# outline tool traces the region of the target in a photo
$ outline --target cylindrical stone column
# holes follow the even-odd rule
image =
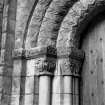
[[[45,69],[42,67],[43,72],[42,70],[39,74],[39,105],[50,105],[51,103],[51,90],[52,88],[51,85],[52,87],[51,83],[51,79],[53,75],[53,74],[50,70],[52,69],[50,68],[51,66],[49,68],[49,61],[48,64],[45,68],[47,69]],[[52,63],[51,65],[53,65]],[[53,68],[54,70],[54,67]]]
[[[80,89],[79,91],[80,84],[79,86],[80,82],[79,79],[80,81],[80,71],[82,70],[80,70],[82,62],[81,62],[78,60],[74,59],[75,65],[74,63],[73,74],[73,105],[79,105],[80,101],[79,102],[80,93]]]
[[[66,75],[64,77],[64,105],[72,105],[72,94],[73,96],[72,87],[72,76]]]
[[[50,105],[63,105],[63,84],[64,86],[63,81],[63,75],[62,77],[61,73],[57,73],[59,74],[54,74],[54,77],[52,83],[52,104]]]
[[[25,66],[21,65],[21,66],[26,68],[25,71],[22,72],[26,74],[22,76],[26,78],[24,79],[23,84],[22,84],[24,90],[24,94],[23,95],[25,94],[24,98],[21,99],[23,101],[20,101],[20,99],[19,100],[19,104],[23,104],[24,102],[24,105],[34,104],[43,105],[50,105],[51,102],[50,101],[51,91],[50,93],[51,89],[51,78],[53,75],[54,69],[55,71],[56,59],[56,49],[52,47],[47,47],[45,46],[41,47],[40,47],[32,49],[18,49],[13,51],[13,58],[16,59],[20,59],[28,62],[26,64]],[[20,92],[21,90],[20,86],[22,86],[19,84],[20,85],[18,90],[16,91]],[[20,71],[19,73],[22,75],[22,74]],[[17,67],[16,64],[15,67]],[[38,76],[38,79],[37,77],[35,76]],[[40,81],[39,82],[39,83],[36,82]],[[16,99],[15,103],[17,101]],[[37,78],[37,80],[35,79]],[[24,84],[25,82],[25,86]],[[39,86],[36,86],[37,85]]]
[[[51,101],[50,103],[51,98],[50,100],[51,96],[51,91],[50,93],[51,89],[51,77],[47,75],[40,75],[39,80],[39,105],[50,105]]]
[[[64,85],[64,104],[62,105],[73,105],[73,72],[72,74],[73,69],[73,65],[70,61],[70,58],[65,58],[63,61],[63,67],[62,65],[63,69]]]
[[[43,55],[43,56],[39,58],[40,59],[38,64],[37,62],[38,65],[36,65],[39,71],[39,105],[51,105],[51,91],[52,87],[50,86],[52,86],[52,82],[51,80],[55,69],[56,63],[56,57],[55,59],[56,53],[56,49],[51,47],[47,47],[46,51],[46,55]]]
[[[74,75],[74,73],[73,73],[75,69],[76,68],[69,68],[71,69],[69,70],[73,72],[69,72],[64,73],[64,105],[79,105],[79,94],[80,96],[79,91],[79,75]]]
[[[75,77],[74,75],[73,80],[73,105],[79,105],[80,102],[79,101],[80,93],[79,86],[80,88],[79,83],[79,77]]]
[[[84,55],[83,51],[79,50],[75,48],[62,48],[64,49],[60,51],[58,50],[59,51],[58,54],[60,58],[61,56],[62,61],[61,65],[62,71],[64,78],[64,101],[63,105],[79,105],[79,94],[80,96],[79,89],[79,80],[81,68],[83,62],[84,56]]]

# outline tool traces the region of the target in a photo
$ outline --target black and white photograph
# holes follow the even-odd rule
[[[105,0],[0,0],[0,105],[105,105]]]

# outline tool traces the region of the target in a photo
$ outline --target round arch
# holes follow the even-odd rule
[[[105,10],[105,1],[103,0],[93,0],[90,2],[88,2],[84,3],[83,0],[81,0],[79,1],[73,5],[73,6],[69,11],[67,15],[65,17],[61,25],[58,36],[57,41],[57,46],[66,46],[79,48],[79,44],[81,36],[81,34],[88,24],[96,15]]]
[[[70,47],[70,49],[74,48],[77,49],[77,55],[79,54],[78,50],[80,45],[80,39],[82,38],[81,34],[85,29],[90,21],[92,21],[93,18],[97,15],[105,10],[105,1],[103,0],[81,0],[77,2],[71,7],[67,14],[64,18],[61,24],[60,29],[58,35],[56,46],[59,51],[57,52],[61,52],[60,51],[61,48],[65,49],[65,46],[68,50]],[[72,60],[70,56],[69,55],[67,59],[62,58],[64,59],[62,60],[58,60],[58,65],[62,65],[64,66],[61,68],[65,67],[64,69],[67,73],[68,74],[67,70],[69,71],[73,69],[73,73],[77,68],[80,68],[79,70],[80,73],[81,71],[82,64],[84,63],[80,64],[75,61],[79,61],[75,59],[77,58],[72,58]],[[76,98],[75,99],[73,95],[72,99],[73,97],[73,103],[75,103]],[[72,64],[76,65],[77,64],[78,64],[76,69],[75,68],[76,66],[74,68]],[[81,97],[79,96],[80,95],[79,90],[78,92],[79,95],[76,97],[80,97],[79,98]],[[76,80],[76,77],[75,72],[74,75],[73,75]],[[76,50],[74,50],[73,54],[76,52]],[[80,77],[82,75],[78,73]],[[75,82],[71,82],[74,84],[75,84]],[[63,51],[66,53],[66,50]],[[60,50],[59,47],[59,46],[61,47]],[[80,83],[78,80],[78,84]],[[75,95],[75,91],[73,94]],[[79,62],[81,62],[80,59]],[[76,88],[75,85],[74,88]],[[79,102],[81,100],[77,101]],[[72,56],[73,57],[74,55],[72,55]],[[79,57],[81,58],[80,55]],[[81,67],[78,67],[80,66],[81,66]],[[72,73],[70,74],[72,75]],[[72,76],[70,77],[72,78]],[[78,104],[80,103],[76,103]],[[62,47],[61,46],[64,46]]]
[[[55,70],[55,64],[56,66],[58,68],[56,69],[61,71],[61,75],[65,76],[65,83],[68,87],[69,90],[70,88],[70,87],[66,81],[73,77],[73,78],[79,76],[74,74],[79,74],[79,72],[78,68],[82,67],[81,66],[81,62],[83,61],[84,55],[79,49],[78,51],[80,39],[82,31],[84,30],[88,23],[94,16],[101,12],[105,10],[105,0],[80,0],[74,3],[75,2],[71,3],[74,5],[69,4],[70,7],[66,8],[67,5],[68,7],[68,2],[72,1],[74,0],[65,0],[67,1],[61,0],[63,1],[59,3],[60,0],[54,0],[52,1],[57,1],[61,6],[56,6],[56,7],[58,11],[54,10],[53,10],[56,3],[55,2],[51,2],[51,3],[52,4],[48,5],[48,9],[44,12],[43,11],[44,16],[42,16],[40,23],[40,28],[39,26],[38,29],[38,36],[34,42],[36,41],[38,47],[34,49],[32,45],[31,47],[31,41],[33,41],[36,36],[34,34],[34,36],[30,38],[30,34],[29,36],[27,35],[25,36],[27,41],[27,43],[24,39],[25,46],[28,46],[29,50],[25,49],[27,50],[21,51],[16,51],[17,57],[18,58],[23,54],[28,60],[33,58],[34,59],[36,60],[31,62],[33,62],[30,66],[30,60],[27,64],[30,67],[37,67],[35,68],[37,69],[39,74],[38,75],[43,71],[44,73],[43,64],[45,67],[49,67],[50,64],[52,68],[49,68]],[[58,51],[57,52],[57,64],[56,62],[56,53],[54,55],[54,51],[56,52],[56,47],[55,49],[51,48],[48,52],[46,47],[47,45],[55,45],[56,43],[57,51],[59,48],[60,50]],[[63,13],[61,12],[65,11],[65,13],[61,18],[59,13]],[[40,64],[41,68],[41,70],[38,69],[37,68]],[[40,57],[41,53],[42,55],[46,55],[44,57]],[[50,59],[51,56],[51,60],[46,57],[48,54]],[[33,28],[33,30],[36,25],[39,25],[39,23],[37,24],[36,22],[36,24]],[[65,50],[66,49],[61,47],[63,46],[68,48]],[[48,77],[48,74],[44,74],[40,76],[47,75]],[[51,27],[49,27],[51,23],[53,23]],[[53,55],[55,58],[54,60],[52,59]],[[59,19],[59,23],[60,24],[56,23]],[[45,44],[45,48],[43,48],[44,43]],[[39,58],[37,59],[36,59],[36,55]],[[47,84],[46,86],[48,85],[50,89],[50,85]],[[39,92],[39,96],[41,94],[44,92],[40,93]],[[30,19],[29,18],[31,24],[31,17]],[[31,31],[30,27],[29,30],[27,31]],[[65,89],[65,94],[66,92],[66,87]],[[66,102],[66,97],[65,100],[64,102]],[[70,47],[74,47],[73,49]],[[58,12],[55,14],[53,13]],[[36,66],[35,66],[35,64],[38,65]],[[36,47],[36,46],[37,45],[33,46]],[[59,45],[60,47],[60,48],[58,47]],[[28,42],[29,40],[29,44]]]

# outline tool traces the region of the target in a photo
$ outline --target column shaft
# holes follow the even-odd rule
[[[75,77],[73,79],[73,105],[79,105],[79,78]]]
[[[52,104],[50,105],[63,105],[63,93],[62,95],[63,91],[63,84],[64,86],[63,81],[63,76],[59,75],[55,75],[53,79],[52,88]]]
[[[64,76],[64,105],[72,105],[72,76]]]
[[[39,81],[39,105],[50,105],[51,102],[50,101],[51,95],[50,97],[51,93],[50,91],[52,90],[49,88],[51,88],[50,84],[51,86],[51,77],[49,76],[40,76]]]

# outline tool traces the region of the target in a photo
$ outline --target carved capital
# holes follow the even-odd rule
[[[47,57],[48,58],[38,58],[37,62],[35,63],[35,67],[39,72],[40,77],[42,75],[53,75],[54,69],[55,71],[56,63],[56,59],[55,58],[51,58]]]
[[[63,63],[61,64],[60,64],[62,69],[63,75],[75,75],[79,76],[80,72],[80,69],[82,65],[84,57],[84,52],[75,48],[71,47],[57,47],[57,48],[49,46],[50,47],[39,47],[33,48],[29,50],[18,49],[17,51],[16,48],[13,52],[13,58],[16,59],[36,59],[37,62],[35,63],[35,67],[39,72],[40,75],[49,75],[53,74],[54,71],[56,66],[56,60],[59,59],[57,60],[61,59]]]
[[[75,48],[67,48],[69,49],[66,48],[65,50],[63,49],[61,49],[61,53],[59,49],[59,56],[60,58],[63,57],[62,59],[62,63],[61,66],[63,75],[67,75],[78,76],[80,75],[81,69],[83,63],[84,57],[84,52]],[[65,55],[65,59],[64,57]]]
[[[60,58],[68,58],[68,57],[73,59],[78,60],[80,61],[84,59],[84,52],[83,51],[73,47],[57,47],[57,57]]]
[[[37,69],[40,75],[52,75],[55,69],[56,65],[56,59],[57,55],[56,52],[56,48],[52,47],[53,46],[49,46],[45,47],[47,46],[41,46],[43,47],[39,47],[28,49],[23,50],[25,49],[15,49],[13,52],[13,58],[16,59],[26,59],[26,60],[30,59],[34,59],[36,60],[35,65],[35,69]]]

